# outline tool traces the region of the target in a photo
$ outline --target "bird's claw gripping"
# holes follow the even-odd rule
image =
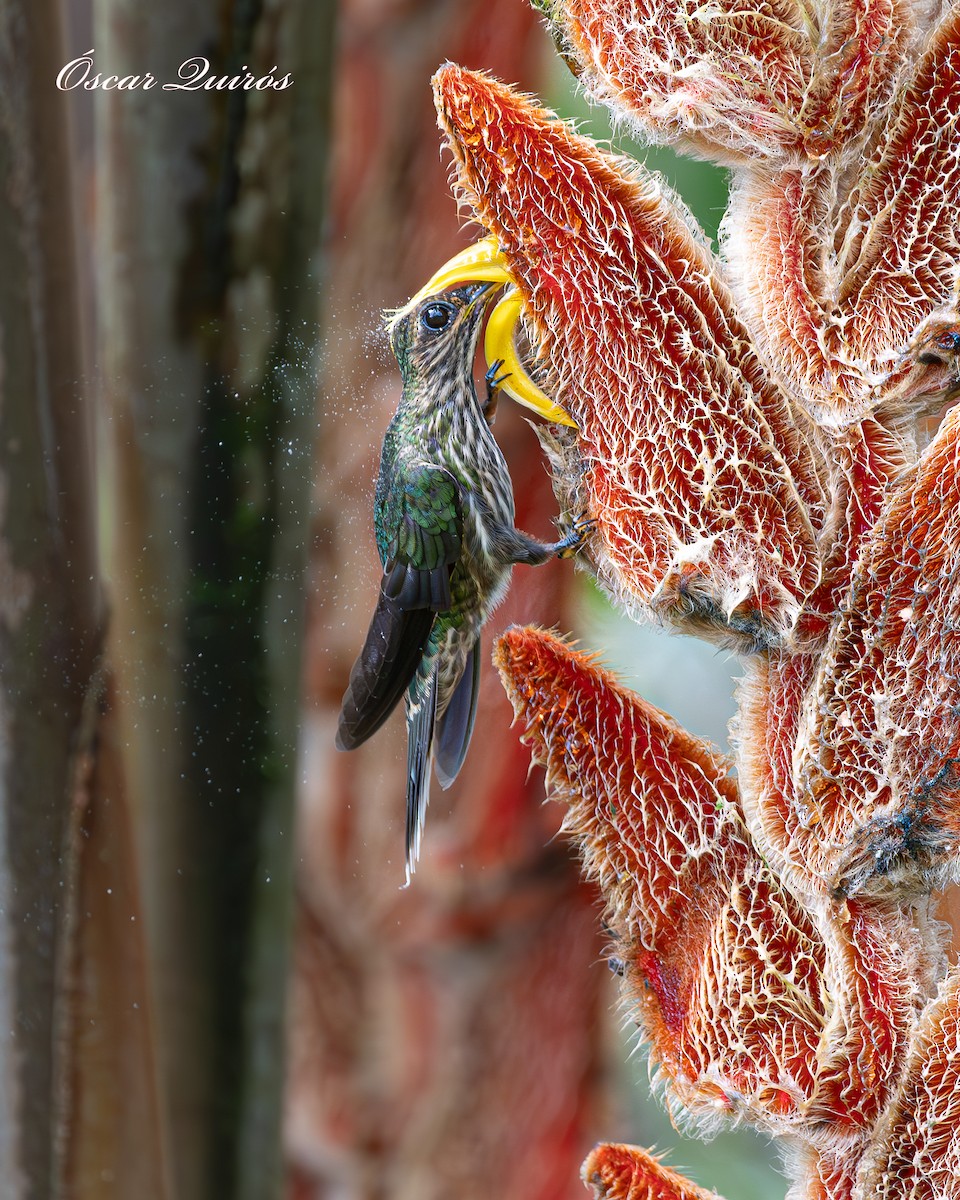
[[[431,295],[469,281],[485,281],[505,285],[507,289],[488,319],[484,342],[484,353],[488,362],[505,370],[498,384],[511,398],[552,422],[576,428],[576,424],[567,412],[548,397],[532,380],[522,364],[515,342],[517,329],[522,313],[522,299],[506,266],[506,262],[494,238],[485,238],[457,254],[441,267],[410,301],[409,308]],[[489,387],[492,379],[488,370],[487,381]],[[488,404],[493,399],[488,393]]]
[[[503,359],[496,359],[490,365],[485,375],[485,381],[488,392],[488,401],[492,398],[494,393],[500,388],[511,373],[507,372],[500,374],[501,369],[505,365]]]
[[[596,527],[596,520],[585,513],[581,513],[574,521],[565,535],[557,544],[557,557],[563,559],[571,558],[577,555],[583,547],[588,537]]]
[[[495,420],[500,389],[510,374],[509,372],[499,373],[504,364],[502,359],[496,359],[490,365],[485,375],[485,380],[487,391],[486,398],[482,408],[483,414],[488,424],[492,425]]]

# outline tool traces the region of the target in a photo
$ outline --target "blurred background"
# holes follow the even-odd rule
[[[612,138],[603,112],[588,109],[525,0],[176,0],[161,7],[129,0],[0,1],[0,591],[3,829],[0,838],[0,1010],[12,1033],[0,1054],[0,1154],[7,1196],[440,1200],[557,1200],[584,1195],[578,1163],[597,1139],[653,1145],[694,1179],[737,1200],[783,1194],[768,1148],[747,1134],[724,1135],[708,1147],[679,1137],[649,1092],[647,1068],[607,967],[599,903],[557,832],[560,819],[510,726],[511,710],[488,668],[471,753],[451,791],[434,790],[419,868],[410,890],[403,883],[403,716],[353,755],[332,749],[339,702],[373,608],[380,574],[371,524],[379,445],[400,389],[380,319],[480,231],[457,214],[431,102],[429,75],[447,58],[521,85],[600,140]],[[647,698],[720,745],[733,710],[734,662],[709,647],[625,622],[567,562],[515,570],[511,595],[484,632],[485,647],[511,621],[533,621],[574,633]],[[535,435],[507,401],[495,425],[515,482],[518,526],[547,539],[556,509]],[[724,208],[724,178],[716,169],[614,139],[666,175],[713,238]]]

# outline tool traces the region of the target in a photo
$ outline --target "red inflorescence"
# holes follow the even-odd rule
[[[552,0],[549,13],[558,39],[588,88],[657,139],[675,141],[732,166],[732,200],[718,257],[662,182],[598,148],[521,93],[449,63],[435,77],[436,102],[462,194],[498,242],[521,295],[544,386],[577,422],[578,434],[546,433],[558,497],[596,522],[588,547],[599,581],[633,614],[728,643],[745,655],[732,759],[691,736],[562,639],[534,628],[507,631],[495,660],[549,792],[567,805],[565,825],[605,898],[628,1009],[640,1027],[675,1117],[705,1130],[743,1118],[784,1142],[795,1200],[960,1199],[960,967],[949,966],[931,892],[956,875],[960,852],[960,409],[958,267],[960,9],[934,21],[934,6],[887,0],[800,6],[769,0],[740,9],[728,0]],[[705,1200],[705,1194],[637,1147],[602,1145],[586,1160],[584,1181],[607,1200]]]

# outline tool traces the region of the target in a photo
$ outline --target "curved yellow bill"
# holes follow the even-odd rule
[[[515,336],[522,309],[522,301],[519,293],[512,289],[495,306],[488,320],[484,343],[484,351],[488,364],[500,360],[503,364],[500,374],[508,374],[501,387],[511,398],[552,422],[577,428],[576,423],[536,385],[526,372],[516,348]],[[466,282],[481,281],[510,285],[514,282],[507,269],[496,238],[483,238],[457,254],[439,269],[405,306],[403,312],[432,295]]]
[[[495,306],[488,320],[484,342],[484,354],[488,364],[499,360],[503,363],[500,373],[506,375],[501,387],[511,398],[552,422],[576,428],[576,424],[568,414],[551,400],[531,379],[522,365],[515,345],[515,335],[522,311],[521,296],[512,290]]]
[[[405,307],[409,307],[436,293],[469,281],[485,281],[508,284],[513,282],[507,271],[495,238],[485,238],[468,247],[446,262],[415,295]]]

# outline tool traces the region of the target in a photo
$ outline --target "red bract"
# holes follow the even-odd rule
[[[586,86],[659,140],[676,140],[733,166],[731,207],[719,258],[666,187],[637,166],[606,154],[521,93],[448,63],[434,79],[440,120],[454,155],[459,189],[498,244],[521,296],[544,387],[579,427],[544,435],[564,507],[596,520],[589,550],[599,579],[630,612],[732,644],[745,656],[732,761],[693,738],[559,638],[533,629],[511,630],[499,643],[496,662],[550,792],[569,806],[565,824],[605,897],[627,997],[677,1118],[711,1129],[727,1118],[748,1120],[784,1142],[796,1200],[960,1198],[960,968],[949,967],[930,892],[956,874],[960,839],[960,417],[948,411],[960,392],[960,315],[956,307],[960,11],[934,25],[924,6],[887,0],[818,6],[606,0],[539,0]],[[705,1196],[635,1147],[600,1146],[585,1163],[585,1181],[608,1200]]]
[[[708,4],[654,0],[570,0],[552,5],[555,21],[581,61],[587,85],[617,111],[631,118],[654,140],[679,140],[708,157],[734,162],[760,158],[805,157],[817,159],[862,135],[869,114],[890,94],[891,67],[909,37],[911,21],[906,5],[889,0],[843,4],[821,15],[821,28],[812,27],[817,18],[810,9],[776,0],[743,6],[724,0]]]
[[[715,1200],[715,1194],[707,1192],[687,1181],[645,1152],[635,1147],[623,1145],[608,1144],[597,1147],[583,1163],[582,1177],[586,1185],[595,1187],[597,1195],[607,1200]]]
[[[903,891],[928,888],[931,871],[954,863],[960,850],[960,564],[960,410],[954,408],[916,468],[891,490],[876,526],[868,535],[843,612],[834,623],[816,682],[804,703],[803,726],[794,767],[800,792],[807,805],[803,858],[840,894],[863,888]]]
[[[460,167],[461,182],[474,201],[481,219],[496,236],[527,304],[527,312],[548,369],[548,389],[581,427],[579,458],[584,472],[580,490],[597,520],[602,569],[624,602],[653,607],[668,621],[763,646],[792,637],[802,599],[819,581],[813,525],[824,520],[824,499],[807,431],[797,422],[785,396],[757,356],[707,246],[677,201],[654,179],[632,172],[526,99],[486,77],[448,66],[435,77],[438,107]]]
[[[912,1020],[917,1000],[913,971],[920,948],[908,921],[875,903],[851,901],[841,922],[826,920],[814,905],[807,911],[759,855],[748,833],[730,763],[555,636],[531,629],[513,629],[499,641],[495,659],[536,760],[546,767],[549,794],[570,806],[564,827],[582,844],[586,873],[596,879],[608,902],[607,923],[617,939],[615,951],[635,1015],[680,1119],[688,1114],[709,1128],[725,1116],[743,1116],[773,1135],[795,1127],[812,1144],[828,1150],[839,1135],[854,1137],[876,1120],[886,1098],[885,1088],[905,1054],[904,1023]]]

